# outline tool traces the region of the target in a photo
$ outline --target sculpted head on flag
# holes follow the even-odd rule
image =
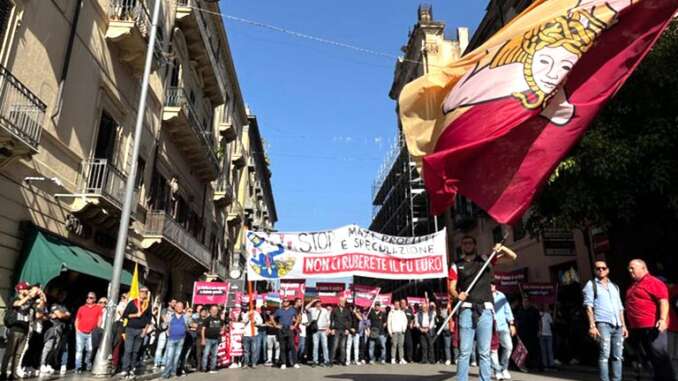
[[[512,97],[518,99],[525,108],[530,110],[542,108],[541,115],[560,127],[566,124],[574,117],[574,106],[568,101],[564,86],[567,76],[577,62],[595,43],[600,34],[614,23],[618,10],[608,3],[590,10],[579,8],[571,9],[564,14],[535,27],[495,48],[492,52],[488,50],[485,57],[478,61],[474,69],[467,72],[448,94],[443,103],[443,113],[447,114],[457,109],[504,98]],[[628,5],[629,0],[616,1]]]

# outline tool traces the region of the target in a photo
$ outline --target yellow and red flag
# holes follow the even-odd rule
[[[420,165],[434,214],[439,214],[454,203],[457,192],[468,197],[501,223],[512,223],[526,211],[538,189],[581,136],[603,105],[619,89],[655,43],[678,10],[678,0],[538,0],[478,48],[452,64],[417,79],[404,87],[399,100],[400,116],[408,149]]]

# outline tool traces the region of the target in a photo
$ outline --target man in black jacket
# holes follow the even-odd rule
[[[151,330],[151,309],[149,308],[148,293],[148,288],[142,287],[139,293],[139,299],[131,300],[123,313],[122,318],[127,320],[125,331],[125,338],[122,375],[130,379],[134,379],[134,370],[141,367],[139,351],[145,336]]]
[[[339,299],[339,305],[332,311],[331,316],[330,334],[334,335],[334,340],[330,356],[333,362],[339,361],[340,364],[344,364],[346,359],[346,341],[349,334],[349,330],[351,329],[351,321],[352,313],[346,306],[346,299],[343,297]],[[339,349],[339,356],[337,356],[337,349]]]
[[[380,360],[382,364],[385,364],[386,356],[386,332],[385,325],[387,317],[379,302],[375,302],[374,307],[368,317],[370,322],[369,343],[369,356],[370,364],[374,364],[375,360],[374,346],[377,340],[380,346]]]

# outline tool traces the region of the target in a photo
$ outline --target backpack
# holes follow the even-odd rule
[[[307,336],[311,335],[316,332],[318,331],[318,319],[311,319],[312,315],[310,311],[307,311],[307,315],[309,322],[307,326]],[[317,316],[320,317],[320,314]]]
[[[18,320],[18,314],[16,310],[14,308],[10,307],[5,310],[5,314],[3,319],[3,323],[7,328],[11,328],[15,326],[17,324]]]
[[[593,292],[594,298],[594,304],[598,296],[598,290],[597,283],[594,278],[592,281],[591,279]],[[611,285],[615,287],[621,296],[620,291],[618,286],[610,280],[608,280],[609,285]]]

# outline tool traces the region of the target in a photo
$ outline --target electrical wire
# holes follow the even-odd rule
[[[362,53],[397,60],[400,62],[405,62],[417,64],[423,64],[422,60],[412,60],[403,57],[358,46],[342,42],[295,31],[274,25],[244,18],[213,11],[203,8],[190,5],[180,5],[183,7],[187,7],[203,13],[219,16],[223,19],[226,19],[262,28],[271,30],[298,38],[305,39],[332,46],[351,50]],[[443,66],[434,65],[429,63],[428,66],[442,68]]]

